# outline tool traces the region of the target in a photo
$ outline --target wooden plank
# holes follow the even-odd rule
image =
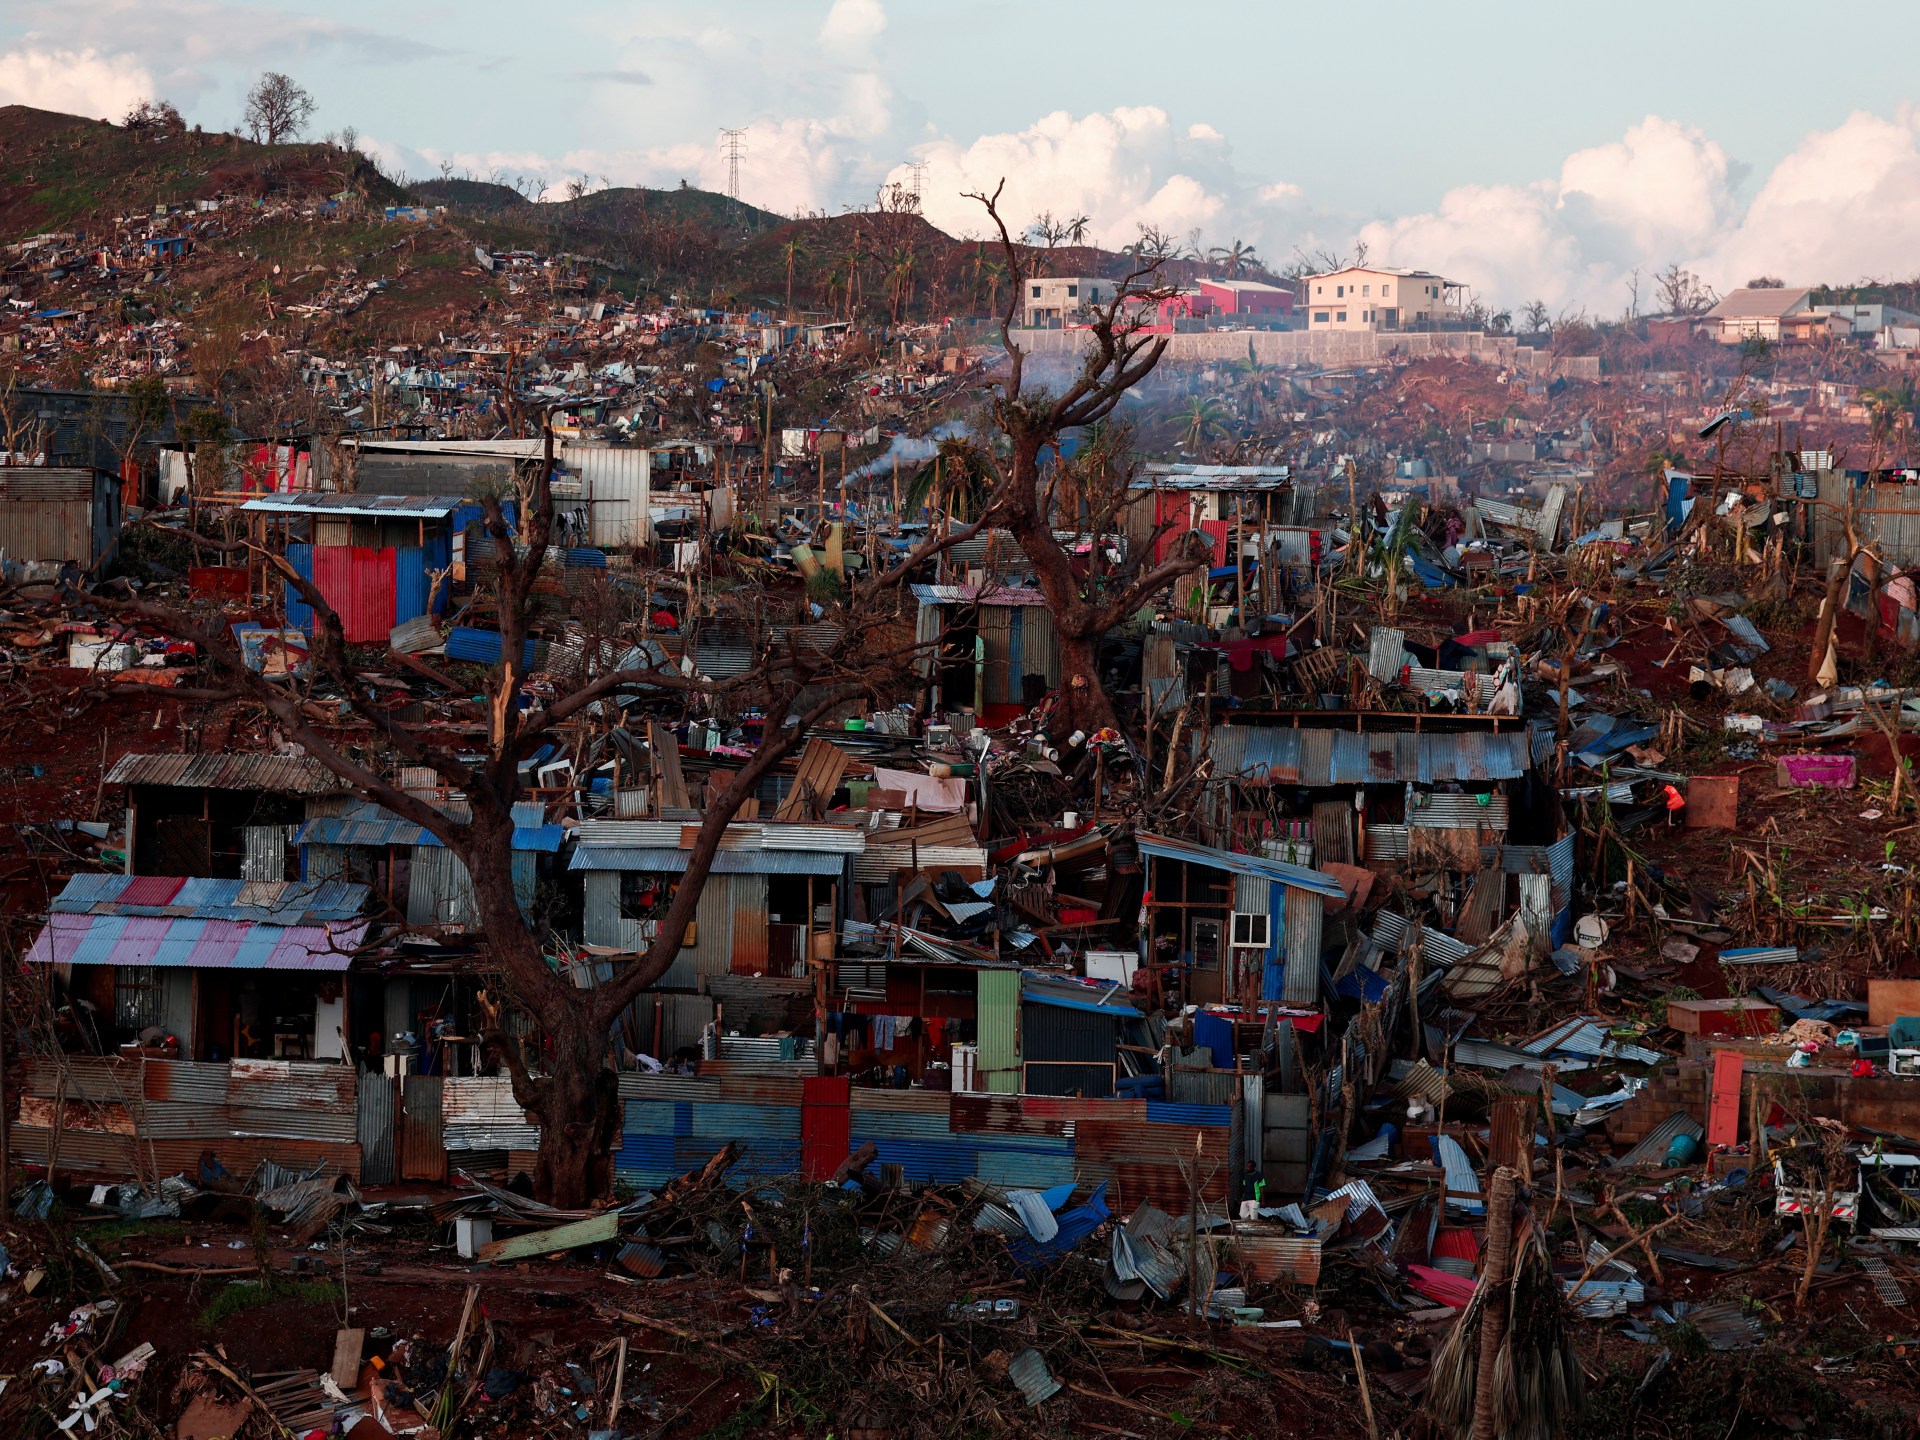
[[[681,767],[678,740],[671,731],[655,720],[649,725],[648,743],[652,758],[656,783],[660,790],[659,803],[661,807],[684,810],[692,808]]]
[[[1737,1144],[1740,1116],[1743,1057],[1736,1051],[1715,1051],[1711,1083],[1707,1142],[1710,1147],[1731,1147]]]
[[[552,1228],[495,1241],[481,1248],[477,1257],[483,1264],[537,1257],[586,1245],[610,1241],[618,1235],[618,1215],[610,1211],[600,1215]]]
[[[825,739],[815,738],[808,742],[798,765],[795,784],[776,811],[776,818],[783,820],[805,820],[811,818],[816,809],[823,810],[840,784],[851,758],[846,752]]]
[[[330,1372],[335,1384],[345,1393],[357,1389],[366,1333],[365,1328],[343,1328],[336,1332],[336,1344]]]

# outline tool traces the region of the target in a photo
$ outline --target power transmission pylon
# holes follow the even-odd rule
[[[722,138],[723,155],[728,165],[727,195],[736,201],[740,199],[739,180],[739,165],[741,158],[748,152],[741,139],[749,127],[723,128],[720,133]]]
[[[911,181],[910,192],[918,209],[922,195],[922,181],[924,172],[928,166],[927,161],[908,162],[906,167],[911,173]]]

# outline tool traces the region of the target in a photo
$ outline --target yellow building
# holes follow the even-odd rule
[[[1309,330],[1377,331],[1406,329],[1460,319],[1462,286],[1431,272],[1379,267],[1350,266],[1336,271],[1309,276],[1304,283],[1304,306]]]

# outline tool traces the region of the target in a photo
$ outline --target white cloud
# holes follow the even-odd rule
[[[1498,186],[1462,185],[1446,193],[1436,210],[1368,224],[1358,232],[1376,261],[1438,270],[1467,283],[1489,302],[1512,306],[1538,296],[1554,307],[1578,306],[1613,315],[1628,303],[1630,273],[1640,270],[1642,304],[1652,288],[1645,277],[1670,263],[1682,263],[1722,292],[1765,272],[1795,284],[1845,283],[1864,278],[1903,278],[1920,267],[1911,238],[1920,232],[1920,114],[1905,106],[1892,118],[1857,112],[1834,130],[1810,133],[1762,179],[1751,201],[1742,206],[1736,191],[1737,165],[1704,133],[1656,115],[1630,128],[1620,141],[1575,152],[1564,161],[1557,180]]]
[[[1809,134],[1765,179],[1740,223],[1703,250],[1696,263],[1711,282],[1725,288],[1765,272],[1795,283],[1847,283],[1864,278],[1905,279],[1920,270],[1914,239],[1920,232],[1920,112],[1905,106],[1891,119],[1859,111],[1833,130]]]
[[[863,49],[876,41],[886,28],[887,16],[878,0],[835,0],[820,30],[820,43],[829,48]]]
[[[118,120],[134,102],[157,95],[151,72],[128,55],[102,55],[90,47],[82,50],[44,49],[31,45],[0,53],[0,104],[16,104],[57,112]]]
[[[965,192],[991,193],[1004,177],[1001,213],[1016,233],[1045,211],[1059,218],[1088,216],[1090,241],[1114,248],[1133,242],[1142,223],[1182,236],[1197,227],[1213,238],[1228,231],[1264,242],[1273,228],[1268,206],[1291,197],[1291,186],[1255,188],[1234,169],[1224,135],[1204,123],[1177,129],[1166,110],[1139,105],[1079,116],[1057,111],[1021,131],[982,136],[966,144],[944,139],[920,146],[915,153],[927,166],[922,185],[923,207],[931,222],[955,234],[983,233],[988,223],[980,202],[964,198]]]

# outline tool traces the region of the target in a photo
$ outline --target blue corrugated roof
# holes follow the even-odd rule
[[[352,920],[362,914],[370,894],[369,886],[341,881],[294,881],[252,882],[236,879],[144,877],[119,874],[74,875],[50,907],[51,913],[166,918],[190,918],[269,923],[282,926]]]
[[[398,816],[373,802],[356,802],[344,815],[316,817],[301,827],[294,843],[371,847],[423,845],[440,847],[442,841],[421,825]],[[557,824],[515,825],[511,847],[517,851],[557,852],[564,840],[565,828]]]
[[[724,850],[717,852],[710,873],[718,874],[841,875],[848,857],[847,853],[827,852]],[[577,845],[570,863],[570,870],[588,870],[681,873],[686,870],[691,851],[675,848]]]
[[[1345,890],[1332,876],[1310,868],[1272,859],[1228,851],[1139,832],[1135,837],[1138,848],[1142,853],[1159,858],[1183,861],[1241,874],[1264,877],[1291,887],[1334,898],[1345,899]]]

